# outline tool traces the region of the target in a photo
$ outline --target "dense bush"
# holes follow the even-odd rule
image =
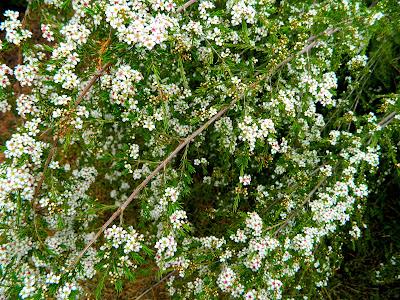
[[[176,2],[168,1],[84,0],[32,0],[23,22],[16,12],[7,11],[1,27],[5,35],[0,47],[5,54],[17,53],[18,61],[11,65],[0,65],[0,111],[16,111],[24,122],[4,145],[5,162],[0,165],[0,217],[1,221],[0,290],[3,298],[43,298],[74,299],[88,293],[87,285],[96,281],[95,296],[99,298],[106,283],[113,283],[118,292],[122,291],[125,283],[155,266],[173,298],[198,299],[235,298],[253,299],[316,298],[343,261],[342,249],[361,237],[367,226],[364,219],[368,193],[380,190],[388,175],[399,170],[397,150],[399,139],[399,95],[390,65],[396,66],[399,5],[396,1],[291,1],[259,0]],[[29,28],[28,18],[40,19]]]

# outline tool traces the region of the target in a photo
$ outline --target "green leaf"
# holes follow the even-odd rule
[[[97,299],[101,299],[101,297],[102,291],[105,285],[105,279],[108,274],[108,272],[104,272],[103,270],[102,276],[101,276],[97,286],[95,290],[95,298]]]
[[[116,280],[115,285],[114,283],[115,290],[116,290],[118,294],[122,292],[123,288],[123,282],[120,280]]]

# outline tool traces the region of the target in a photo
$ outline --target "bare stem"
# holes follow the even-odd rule
[[[177,9],[177,13],[180,13],[193,4],[198,0],[190,0],[184,4]]]
[[[135,189],[128,198],[113,214],[103,225],[89,243],[85,247],[77,257],[73,265],[74,267],[82,257],[91,246],[100,236],[105,230],[126,208],[137,196],[140,192],[151,180],[154,177],[171,162],[171,161],[180,151],[192,141],[201,133],[214,122],[220,118],[237,100],[233,100],[230,104],[226,106],[195,131],[180,143],[169,156],[156,167]]]
[[[146,177],[135,189],[128,198],[113,214],[102,226],[91,240],[86,245],[77,257],[71,267],[75,266],[87,251],[107,228],[126,208],[137,196],[140,192],[151,180],[155,176],[159,173],[159,171],[166,167],[176,155],[196,137],[228,111],[240,98],[239,96],[212,117],[205,123],[179,144],[171,154],[153,170],[153,172]],[[316,45],[317,45],[317,41],[313,41],[301,50],[280,63],[269,72],[266,76],[259,79],[259,80],[250,86],[255,87],[257,83],[270,77],[281,67],[285,65],[298,55],[300,55],[308,51]],[[338,31],[334,29],[327,32],[331,34]]]
[[[392,122],[395,117],[398,114],[395,112],[391,112],[391,113],[382,119],[378,124],[378,125],[382,127],[382,128],[387,126],[390,122]]]
[[[145,296],[147,293],[151,291],[158,286],[167,279],[173,275],[176,271],[174,270],[169,273],[156,283],[149,288],[147,289],[141,294],[137,297],[136,296],[135,300],[138,300]]]
[[[304,201],[303,200],[302,206],[303,206],[309,202],[313,196],[325,181],[328,178],[324,177],[323,177],[308,195]],[[397,114],[396,112],[391,112],[377,124],[383,128],[392,122]],[[295,217],[298,212],[299,211],[297,211],[288,216],[288,218],[282,223],[277,223],[279,224],[283,224],[276,230],[275,235],[276,235],[284,228],[288,225],[289,221]],[[270,229],[276,227],[276,225],[274,225],[267,229]],[[371,137],[368,142],[368,144],[370,144],[372,139]]]
[[[397,114],[396,112],[391,112],[391,113],[382,119],[378,124],[378,126],[382,129],[391,123],[395,118]],[[368,144],[370,144],[372,140],[372,137],[370,137],[368,141]]]
[[[302,205],[303,206],[309,202],[312,198],[312,197],[317,191],[325,181],[328,178],[324,177],[322,178],[321,178],[317,184],[307,196],[303,202]],[[277,236],[279,232],[287,226],[290,220],[291,220],[297,215],[298,211],[299,210],[297,210],[286,219],[282,224],[275,232],[275,236]]]
[[[77,98],[75,103],[73,109],[66,114],[61,124],[66,124],[68,127],[72,113],[80,103],[91,88],[97,80],[104,72],[110,65],[110,63],[106,63],[101,69],[96,72],[85,86]],[[62,134],[62,129],[54,136],[52,147],[48,155],[45,163],[43,169],[42,174],[35,189],[33,200],[34,208],[36,208],[36,202],[35,200],[38,196],[40,192],[43,182],[45,178],[45,174],[56,152],[57,148],[58,142]]]

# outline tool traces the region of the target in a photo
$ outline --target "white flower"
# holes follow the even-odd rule
[[[137,159],[139,156],[139,145],[136,144],[132,144],[130,148],[130,151],[129,156],[134,159]]]
[[[13,70],[8,67],[7,65],[3,64],[1,64],[0,67],[0,87],[4,87],[3,88],[7,87],[10,83],[9,79],[7,75],[13,75]]]
[[[42,37],[45,39],[50,42],[54,41],[54,34],[51,30],[49,25],[43,24],[41,25]]]
[[[234,284],[236,279],[236,275],[234,271],[231,268],[227,267],[223,269],[223,270],[219,275],[217,280],[217,284],[220,289],[224,292],[227,292],[231,290]]]
[[[124,252],[127,254],[131,252],[139,252],[142,248],[141,243],[139,242],[143,241],[144,237],[138,233],[137,232],[135,229],[131,228],[129,232],[126,237],[127,237],[126,243],[124,247]]]
[[[156,259],[161,259],[162,257],[167,258],[173,257],[177,249],[177,244],[173,235],[170,235],[166,237],[162,237],[155,245],[156,250],[157,249]]]
[[[262,224],[263,226],[262,220],[256,212],[252,212],[251,214],[249,211],[248,216],[246,219],[246,227],[250,229],[255,236],[260,236],[262,231]]]
[[[61,278],[61,276],[59,275],[57,275],[52,272],[51,272],[46,275],[46,279],[45,283],[48,284],[58,284]]]
[[[169,187],[167,188],[166,188],[165,192],[165,196],[173,202],[176,202],[179,196],[179,191],[175,188]]]
[[[251,175],[242,175],[244,176],[239,176],[239,182],[243,184],[245,186],[250,185],[251,181]]]
[[[187,216],[185,211],[181,210],[178,210],[173,213],[172,213],[170,217],[170,221],[174,228],[178,228],[182,227],[183,224],[187,223]]]
[[[32,36],[31,32],[27,30],[22,28],[22,23],[18,20],[19,14],[19,12],[8,10],[6,11],[5,11],[4,15],[7,19],[1,23],[0,24],[0,30],[4,30],[7,32],[6,33],[5,37],[7,41],[16,45],[20,45],[22,41],[26,40]]]

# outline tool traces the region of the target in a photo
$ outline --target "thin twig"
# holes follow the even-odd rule
[[[21,65],[23,62],[23,56],[22,49],[22,45],[19,45],[18,48],[17,65]],[[29,6],[28,6],[25,11],[24,16],[21,23],[21,28],[23,28],[24,29],[26,25],[28,15],[29,15],[30,10]],[[21,95],[22,93],[22,87],[19,81],[17,81],[18,95]]]
[[[299,51],[291,55],[283,61],[281,62],[273,68],[272,69],[266,76],[266,77],[270,77],[277,70],[288,63],[293,59],[298,56],[308,52],[317,45],[318,45],[318,43],[317,39],[322,36],[329,36],[341,30],[338,28],[329,28],[318,34],[314,35],[313,35],[307,39],[306,44],[306,46]],[[260,75],[257,72],[256,75]]]
[[[341,30],[338,28],[329,28],[327,29],[321,33],[310,37],[307,41],[308,45],[298,52],[292,56],[288,58],[284,61],[279,64],[278,67],[278,68],[281,66],[286,64],[290,61],[295,57],[308,52],[318,44],[318,42],[316,39],[321,36],[329,36]]]
[[[36,200],[39,194],[45,178],[45,174],[56,152],[58,146],[58,142],[62,135],[63,135],[63,131],[59,131],[55,136],[53,140],[53,144],[51,149],[49,153],[43,168],[42,174],[35,189],[34,195],[32,200],[34,211],[36,211],[37,206],[37,202]],[[77,107],[81,102],[94,84],[98,79],[112,63],[108,62],[99,70],[93,75],[82,91],[77,98],[71,111],[68,112],[60,123],[63,124],[69,125],[69,123],[72,113]],[[196,0],[190,0],[176,10],[179,13],[183,11],[188,7],[196,2]],[[49,128],[40,135],[43,136],[52,130]]]
[[[301,205],[302,206],[303,206],[309,202],[313,196],[325,181],[328,177],[323,177],[308,195]],[[392,112],[381,120],[378,124],[381,128],[385,127],[386,126],[391,122],[392,122],[397,114],[396,112]],[[276,235],[285,227],[286,227],[290,220],[294,218],[298,212],[299,211],[296,211],[289,216],[275,232],[274,234]],[[372,138],[370,138],[368,142],[368,144],[370,144]],[[273,225],[268,229],[276,227],[276,225]],[[277,223],[280,224],[282,223]]]
[[[393,120],[397,114],[396,112],[391,112],[391,113],[382,119],[378,124],[381,128],[386,127],[389,123],[393,121]]]
[[[317,191],[325,181],[328,178],[326,177],[322,177],[317,184],[307,196],[303,202],[302,202],[301,206],[303,206],[309,202],[312,198],[312,197]],[[283,223],[275,232],[274,235],[277,236],[277,235],[282,229],[286,227],[290,220],[292,220],[297,214],[299,210],[297,210],[297,211],[291,214]]]
[[[30,12],[30,10],[29,6],[28,6],[25,11],[24,16],[21,22],[21,28],[25,28],[27,20],[27,18]],[[17,64],[20,65],[23,63],[22,47],[20,44],[18,51],[18,55]],[[21,86],[20,87],[21,89]]]
[[[107,228],[126,208],[137,196],[144,187],[150,182],[153,177],[157,175],[159,171],[166,167],[167,164],[187,145],[210,125],[217,120],[229,110],[240,98],[239,96],[212,117],[204,124],[195,131],[176,147],[174,151],[162,162],[140,183],[127,199],[113,214],[102,226],[91,240],[86,245],[77,257],[71,267],[75,266],[87,251]],[[264,76],[259,79],[258,82],[265,80],[272,76],[279,68],[285,65],[298,55],[300,55],[308,51],[318,43],[314,40],[311,44],[307,45],[301,50],[280,63]],[[331,35],[338,30],[329,30]],[[256,82],[250,86],[254,88],[257,85]]]
[[[82,91],[77,98],[71,111],[68,112],[60,123],[69,125],[69,123],[72,113],[81,102],[94,84],[97,80],[105,71],[109,67],[111,63],[107,63],[101,69],[96,72],[85,86]],[[40,192],[43,182],[45,178],[45,174],[48,168],[48,167],[52,160],[57,149],[58,142],[62,135],[62,131],[59,131],[55,136],[53,140],[53,144],[51,149],[49,153],[43,168],[42,174],[35,189],[34,198],[33,196],[34,209],[36,205],[35,206],[36,201],[35,200],[38,196]]]
[[[89,243],[85,247],[77,257],[73,265],[76,265],[82,257],[91,246],[100,236],[105,230],[126,208],[137,196],[140,192],[151,180],[154,177],[167,165],[171,162],[171,161],[180,151],[200,134],[208,127],[214,122],[220,118],[233,105],[238,100],[233,100],[230,104],[226,106],[195,131],[176,147],[174,151],[151,172],[136,188],[127,199],[113,214],[103,225]]]
[[[391,112],[391,113],[382,119],[377,125],[382,129],[391,123],[395,118],[397,114],[396,112]],[[370,137],[368,141],[368,144],[370,144],[372,140],[372,137]]]
[[[178,8],[176,12],[179,13],[180,13],[193,4],[198,0],[190,0]]]
[[[172,271],[165,276],[156,283],[149,288],[147,289],[141,294],[137,297],[136,296],[135,300],[138,300],[145,296],[147,293],[151,291],[158,286],[164,281],[173,275],[176,271],[175,269],[174,271]]]

